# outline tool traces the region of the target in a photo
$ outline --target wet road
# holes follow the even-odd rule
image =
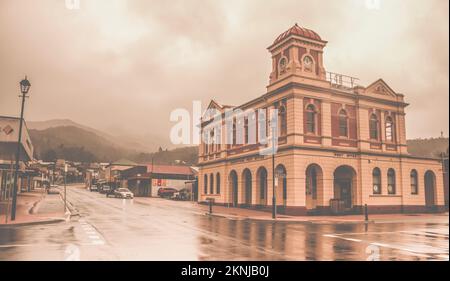
[[[176,202],[159,199],[131,200],[114,199],[71,186],[68,190],[68,198],[80,213],[79,217],[73,217],[70,222],[57,224],[0,228],[0,260],[432,260],[448,260],[449,244],[448,216],[442,216],[442,221],[407,223],[371,224],[367,226],[354,224],[323,225],[313,224],[258,222],[204,216],[192,202]]]

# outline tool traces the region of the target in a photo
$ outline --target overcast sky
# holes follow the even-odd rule
[[[17,84],[26,73],[32,83],[31,99],[27,100],[26,119],[36,121],[58,118],[68,118],[79,123],[117,134],[149,134],[156,133],[168,136],[171,125],[168,114],[177,107],[192,108],[192,100],[200,100],[205,104],[212,98],[226,104],[241,104],[265,93],[271,66],[270,55],[266,49],[276,37],[295,23],[314,30],[329,42],[324,54],[325,68],[329,71],[360,77],[362,85],[367,85],[381,77],[396,91],[405,94],[406,101],[411,104],[407,109],[407,138],[439,136],[441,131],[448,137],[449,91],[449,17],[447,0],[380,0],[377,8],[377,0],[313,0],[238,0],[170,0],[80,0],[80,9],[68,10],[64,0],[0,0],[0,115],[18,115],[19,105]]]

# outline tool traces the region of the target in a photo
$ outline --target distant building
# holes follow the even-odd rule
[[[188,187],[192,187],[192,183],[196,178],[196,170],[188,166],[170,165],[154,165],[150,164],[148,165],[141,165],[122,171],[121,175],[123,183],[136,195],[134,196],[149,197],[157,197],[158,189],[164,187],[170,187],[179,190]]]
[[[271,54],[272,69],[266,93],[235,107],[223,105],[213,100],[207,109],[216,110],[216,115],[202,117],[202,143],[199,147],[199,201],[204,202],[209,198],[214,198],[217,204],[271,210],[273,197],[279,212],[296,215],[338,213],[361,213],[367,203],[370,213],[440,211],[444,210],[444,186],[441,160],[414,156],[408,154],[406,140],[405,109],[408,105],[404,99],[404,95],[395,91],[382,79],[377,80],[366,87],[358,85],[356,78],[325,71],[323,55],[327,43],[314,31],[296,25],[280,35],[268,48]],[[271,129],[269,118],[259,119],[259,115],[250,113],[263,112],[267,117],[277,109],[279,121],[276,125],[277,147],[274,167],[271,155],[261,154],[261,150],[271,150],[270,143],[260,141],[275,136]],[[254,140],[250,139],[250,132],[256,132]]]
[[[14,169],[17,146],[20,118],[0,116],[0,212],[4,211],[4,205],[2,202],[9,199],[12,194]],[[27,129],[26,122],[24,122],[22,131],[20,160],[20,168],[18,178],[18,193],[29,191],[33,188],[33,178],[36,174],[34,170],[30,170],[28,164],[33,158],[33,151],[34,149]]]
[[[120,159],[120,160],[113,162],[109,164],[105,167],[103,177],[104,175],[104,180],[109,183],[119,184],[119,181],[121,174],[122,171],[129,169],[138,165],[138,164],[126,159]]]

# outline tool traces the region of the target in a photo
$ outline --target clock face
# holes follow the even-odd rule
[[[312,57],[306,56],[304,59],[304,65],[307,66],[311,66],[313,63],[312,59],[310,58]]]

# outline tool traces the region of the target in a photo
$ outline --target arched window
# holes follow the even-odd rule
[[[214,175],[212,174],[210,174],[210,194],[214,194]]]
[[[373,194],[380,194],[382,193],[381,182],[381,172],[379,168],[375,168],[373,171]]]
[[[370,135],[370,139],[374,140],[378,140],[379,138],[379,127],[378,118],[376,114],[372,114],[370,118],[369,125]]]
[[[388,176],[388,184],[387,188],[388,190],[388,194],[392,195],[396,194],[396,177],[394,169],[390,168],[388,171],[387,178]]]
[[[285,72],[288,62],[287,58],[286,57],[282,57],[279,61],[279,74],[281,74]]]
[[[345,110],[341,110],[339,113],[339,136],[346,137],[348,137],[348,118],[347,113]]]
[[[306,132],[309,133],[315,134],[317,133],[316,130],[317,127],[316,122],[316,115],[317,117],[315,106],[311,104],[307,106],[306,111]]]
[[[221,190],[219,189],[221,188],[220,183],[221,185],[220,180],[220,173],[217,173],[216,176],[216,194],[220,194]]]
[[[386,119],[385,129],[386,133],[386,140],[392,142],[393,142],[395,137],[394,136],[394,124],[393,120],[391,116],[388,116]]]
[[[279,128],[279,136],[285,136],[287,133],[287,119],[286,108],[283,106],[281,106],[278,110]]]
[[[411,193],[411,194],[416,195],[418,194],[418,174],[416,170],[412,170],[410,174]]]
[[[208,194],[208,177],[205,173],[204,178],[204,194]]]

